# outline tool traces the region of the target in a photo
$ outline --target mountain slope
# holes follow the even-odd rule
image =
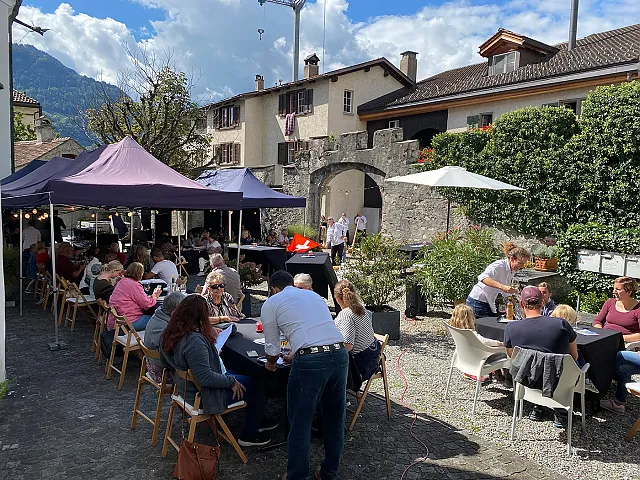
[[[55,129],[63,137],[71,137],[86,147],[94,141],[82,130],[80,114],[89,107],[94,106],[95,100],[95,93],[104,87],[112,98],[117,98],[121,92],[117,87],[79,74],[74,70],[65,66],[59,61],[50,55],[37,49],[31,45],[13,44],[13,75],[14,89],[21,91],[40,102],[44,113],[52,120]]]

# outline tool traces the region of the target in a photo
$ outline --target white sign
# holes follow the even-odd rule
[[[640,278],[640,256],[634,255],[627,255],[625,265],[625,275],[635,278]]]
[[[599,273],[600,271],[600,252],[596,251],[583,249],[578,251],[577,264],[578,270],[589,271]]]
[[[613,275],[620,276],[624,275],[625,265],[625,257],[624,255],[612,252],[601,252],[601,263],[600,272],[604,274],[608,274]]]

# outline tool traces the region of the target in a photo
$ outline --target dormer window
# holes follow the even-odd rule
[[[491,60],[490,74],[493,75],[505,73],[513,71],[517,69],[518,65],[518,52],[514,51],[505,53],[494,55]]]

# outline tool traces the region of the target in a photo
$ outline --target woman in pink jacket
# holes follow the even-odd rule
[[[144,311],[156,305],[156,301],[161,293],[161,288],[157,287],[151,296],[146,295],[143,286],[138,282],[142,279],[144,272],[144,266],[138,262],[132,262],[125,271],[124,277],[120,279],[116,285],[110,298],[109,305],[115,308],[119,314],[127,317],[137,331],[143,331],[152,315],[143,315]],[[107,320],[107,329],[112,331],[115,327],[115,318],[110,313]]]

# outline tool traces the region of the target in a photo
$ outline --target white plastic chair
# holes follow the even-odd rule
[[[625,345],[625,349],[628,351],[635,351],[640,350],[640,341],[633,341],[635,342],[626,343]]]
[[[476,404],[480,389],[482,376],[502,368],[508,368],[510,364],[510,360],[506,355],[506,350],[503,348],[489,347],[484,345],[476,336],[472,330],[455,328],[444,322],[455,343],[456,348],[453,354],[446,388],[444,398],[447,398],[454,367],[465,374],[476,376],[477,379],[472,410],[472,415],[475,415]],[[492,361],[487,364],[487,358],[496,353],[505,353],[504,358]]]
[[[574,393],[580,393],[581,399],[582,429],[585,430],[585,376],[590,366],[589,362],[580,369],[571,355],[565,354],[563,358],[563,366],[561,375],[552,398],[544,397],[541,389],[533,389],[516,382],[514,384],[514,409],[510,437],[513,442],[517,417],[522,419],[523,411],[523,401],[526,400],[534,404],[551,408],[562,408],[568,412],[567,436],[567,453],[571,455],[572,422]],[[523,349],[515,347],[512,355],[514,359]]]

